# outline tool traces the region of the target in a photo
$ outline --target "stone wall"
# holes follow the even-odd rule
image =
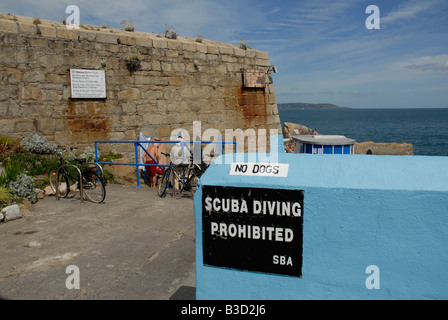
[[[243,68],[269,70],[270,62],[267,53],[251,49],[244,50],[237,46],[204,39],[201,43],[192,38],[179,37],[173,40],[152,33],[130,32],[118,29],[84,26],[70,31],[61,23],[42,20],[38,22],[31,18],[0,14],[0,133],[14,137],[22,137],[31,132],[42,133],[51,142],[61,145],[92,146],[95,140],[138,140],[140,130],[148,137],[168,138],[174,129],[181,128],[192,131],[193,121],[201,121],[202,132],[211,127],[217,129],[224,135],[224,129],[281,129],[273,85],[269,83],[268,75],[266,88],[243,88]],[[69,69],[96,69],[105,71],[107,99],[71,99]],[[142,57],[141,68],[133,73],[127,69],[125,61],[130,54]],[[123,148],[123,144],[103,147],[118,152]]]

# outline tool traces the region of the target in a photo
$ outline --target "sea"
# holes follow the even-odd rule
[[[342,135],[354,139],[358,142],[372,141],[378,143],[406,142],[413,145],[414,155],[441,156],[448,156],[448,108],[415,108],[413,109],[297,109],[279,109],[281,123],[290,122],[306,126],[311,129],[316,128],[318,133],[330,135]]]

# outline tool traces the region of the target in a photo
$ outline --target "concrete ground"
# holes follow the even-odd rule
[[[104,203],[97,204],[86,201],[80,202],[79,194],[71,199],[61,199],[57,201],[53,196],[38,201],[29,215],[20,219],[0,223],[0,299],[7,299],[171,299],[195,299],[195,243],[193,197],[158,197],[156,191],[147,187],[140,189],[113,184],[107,186],[107,195]],[[68,289],[66,283],[70,286],[76,285],[77,270],[79,270],[79,288]]]

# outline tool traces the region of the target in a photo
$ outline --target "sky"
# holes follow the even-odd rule
[[[179,36],[195,37],[199,34],[207,39],[239,45],[243,39],[251,48],[268,52],[271,64],[277,66],[278,72],[273,75],[277,103],[305,102],[310,103],[328,103],[354,108],[448,108],[448,1],[444,0],[302,0],[271,1],[263,0],[80,0],[0,0],[0,12],[58,21],[62,21],[70,15],[65,12],[67,5],[78,5],[80,12],[81,23],[88,25],[103,25],[120,28],[122,20],[135,21],[136,31],[163,33],[166,26],[172,27]],[[375,11],[367,10],[370,5],[377,6]]]

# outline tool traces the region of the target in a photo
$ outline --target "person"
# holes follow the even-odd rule
[[[312,134],[315,135],[319,135],[319,134],[316,129],[317,128],[314,128]]]
[[[159,162],[159,153],[158,151],[160,143],[155,143],[155,142],[150,144],[150,146],[146,149],[147,153],[144,153],[142,159],[145,164],[155,164]],[[149,181],[151,189],[156,187],[156,180],[157,166],[145,166],[146,171],[149,176]]]

